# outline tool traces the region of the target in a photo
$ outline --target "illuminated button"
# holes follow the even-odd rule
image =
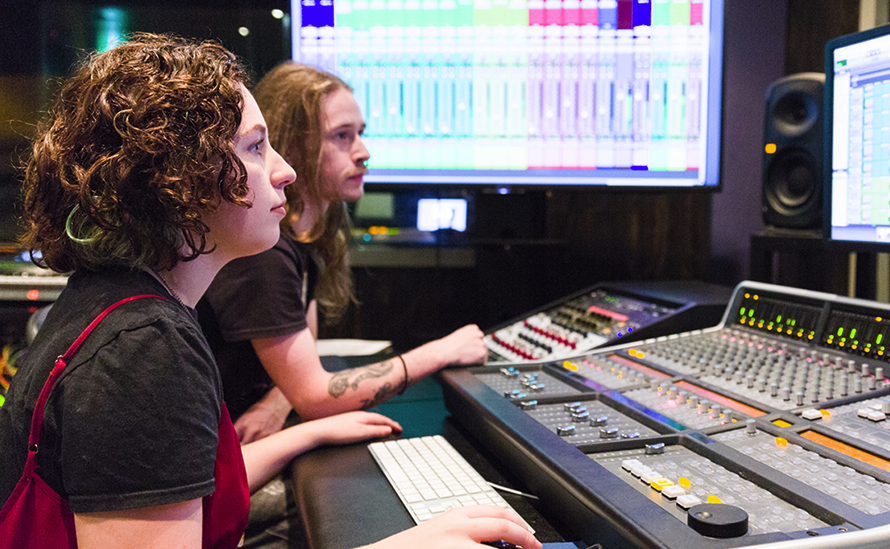
[[[573,410],[581,406],[580,402],[574,401],[576,402],[565,403],[564,405],[564,409],[567,410]]]
[[[613,439],[618,437],[618,428],[613,427],[611,428],[606,428],[600,429],[599,434],[600,439]]]
[[[813,420],[822,419],[822,413],[818,410],[814,408],[809,408],[802,411],[801,415],[804,419]]]
[[[575,435],[575,425],[569,425],[562,427],[557,427],[556,431],[558,435],[563,437]]]
[[[776,437],[775,441],[776,445],[783,448],[787,448],[788,446],[788,441],[782,437]]]
[[[660,492],[664,489],[674,485],[669,479],[665,478],[657,478],[656,479],[652,479],[649,483],[651,487]]]
[[[687,490],[691,488],[691,482],[688,478],[684,477],[680,477],[678,481],[679,486],[680,486]]]
[[[563,366],[563,368],[577,373],[579,367],[570,361],[564,361]]]
[[[598,427],[604,426],[608,424],[608,416],[600,416],[595,418],[590,418],[590,425]]]
[[[621,438],[624,439],[635,439],[640,437],[640,434],[637,432],[632,432],[630,433],[625,433],[621,434]]]
[[[682,508],[687,509],[703,502],[695,495],[690,494],[687,494],[677,497],[676,504]]]
[[[830,419],[831,415],[831,412],[828,410],[824,409],[820,409],[819,411],[825,420],[826,419]]]
[[[530,401],[521,402],[520,407],[523,410],[535,410],[537,407],[538,401],[536,400],[532,400]]]
[[[669,499],[673,499],[677,498],[686,494],[686,490],[680,486],[674,485],[670,485],[672,486],[667,486],[662,489],[661,492],[663,496]]]
[[[708,495],[707,498],[707,503],[716,504],[722,503],[722,501],[718,496],[714,495]]]

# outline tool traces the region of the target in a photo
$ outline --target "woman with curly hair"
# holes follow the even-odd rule
[[[324,370],[316,350],[318,308],[329,322],[336,321],[354,298],[351,274],[347,260],[349,221],[343,202],[356,201],[363,195],[363,180],[370,156],[361,139],[365,124],[351,88],[337,76],[300,63],[284,62],[264,76],[253,91],[269,125],[270,140],[297,172],[297,183],[286,190],[289,215],[282,221],[282,237],[271,251],[234,261],[222,269],[200,304],[201,320],[220,364],[227,398],[241,441],[255,440],[280,429],[291,408],[304,420],[372,407],[405,390],[409,385],[449,365],[470,365],[484,362],[488,356],[480,328],[469,324],[447,336],[382,362],[332,373]]]
[[[0,501],[5,502],[0,519],[19,501],[13,492],[28,459],[36,459],[42,497],[55,500],[63,522],[52,532],[66,548],[229,548],[237,546],[247,521],[248,491],[262,485],[296,455],[321,444],[342,444],[393,434],[400,426],[381,415],[358,412],[306,423],[241,447],[223,402],[219,372],[193,309],[215,274],[230,260],[269,249],[277,240],[285,209],[284,187],[294,181],[295,173],[269,144],[264,118],[247,88],[244,70],[233,55],[216,43],[193,43],[167,36],[137,35],[134,39],[92,59],[67,83],[33,146],[24,181],[25,244],[52,270],[73,273],[20,365],[0,414]],[[406,547],[419,539],[439,536],[447,543],[503,537],[504,530],[517,542],[532,548],[537,542],[508,514],[482,507],[449,515],[382,542],[381,547]],[[65,363],[60,357],[98,316],[120,302],[95,328]],[[29,429],[37,404],[46,400],[39,444],[29,445]],[[16,537],[16,522],[3,520],[2,525]],[[48,379],[55,380],[50,392],[38,396]],[[0,548],[18,543],[2,538]],[[58,356],[64,369],[53,368]]]

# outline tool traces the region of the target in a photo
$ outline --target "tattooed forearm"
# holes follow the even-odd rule
[[[397,393],[397,389],[393,387],[388,383],[385,383],[379,387],[373,399],[363,399],[361,409],[366,410],[384,402]]]
[[[349,389],[358,390],[359,383],[367,379],[380,378],[390,373],[393,369],[393,362],[388,360],[383,362],[362,367],[351,369],[336,373],[331,379],[329,383],[329,394],[334,398],[338,398],[344,394]],[[378,395],[380,391],[389,386],[388,382],[378,390]],[[379,397],[375,396],[375,400]]]

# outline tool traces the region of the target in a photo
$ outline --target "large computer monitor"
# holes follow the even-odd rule
[[[292,0],[293,58],[334,72],[350,83],[367,122],[365,141],[372,155],[367,183],[394,186],[418,184],[509,187],[592,186],[719,189],[723,47],[723,0]]]
[[[890,26],[884,26],[830,40],[826,45],[826,52],[824,185],[825,196],[823,220],[824,236],[828,242],[861,251],[890,251]]]

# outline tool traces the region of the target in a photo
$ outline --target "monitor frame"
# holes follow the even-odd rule
[[[563,173],[569,170],[550,168],[528,175],[538,177],[536,182],[517,181],[515,172],[504,170],[500,173],[484,173],[475,181],[471,180],[476,174],[466,177],[459,170],[403,169],[396,175],[385,169],[375,170],[373,163],[374,149],[371,150],[370,174],[365,178],[365,188],[372,191],[389,192],[412,189],[428,189],[435,194],[436,190],[457,189],[468,192],[508,194],[554,190],[583,191],[591,190],[609,193],[715,193],[723,190],[725,105],[726,67],[725,28],[725,0],[706,0],[710,13],[707,35],[710,52],[706,69],[707,81],[703,80],[703,88],[709,91],[708,103],[704,130],[706,141],[701,145],[705,153],[704,184],[665,184],[666,179],[651,178],[651,182],[630,182],[631,168],[615,168],[623,173],[611,183],[597,182],[571,182]],[[292,36],[292,59],[299,62],[302,20],[301,1],[291,0]],[[436,180],[435,176],[447,172],[456,179]],[[591,175],[598,177],[595,169],[591,169]],[[412,180],[412,172],[420,176]]]
[[[872,240],[852,240],[832,237],[833,198],[834,106],[835,86],[834,53],[837,49],[885,36],[890,40],[890,24],[849,34],[828,40],[825,47],[825,77],[823,116],[824,131],[823,148],[823,185],[822,238],[826,246],[833,250],[856,252],[890,252],[890,240],[883,242]],[[886,225],[890,230],[890,222]]]

